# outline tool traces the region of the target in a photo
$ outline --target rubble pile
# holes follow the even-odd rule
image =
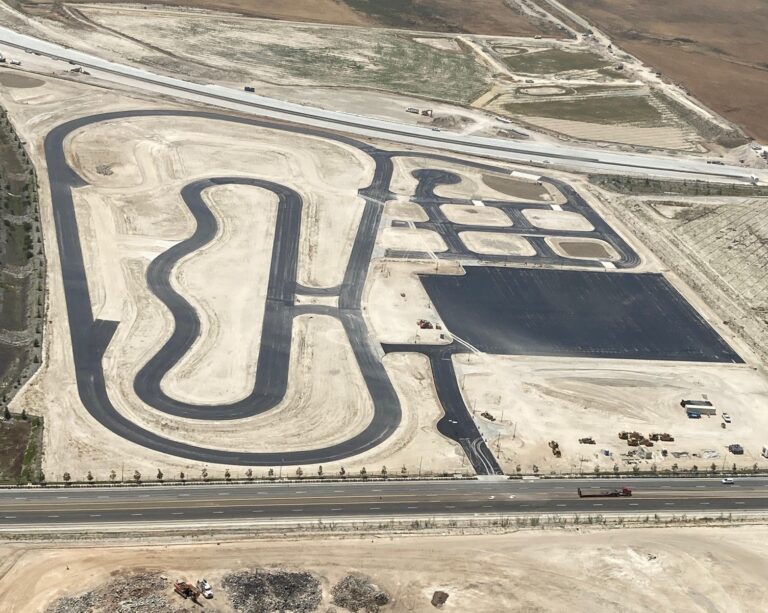
[[[145,572],[125,575],[117,577],[102,586],[78,596],[60,598],[49,609],[49,613],[134,613],[150,611],[154,613],[177,613],[181,611],[169,601],[167,581],[156,574]]]
[[[268,613],[280,611],[290,611],[294,613],[302,613],[315,611],[322,601],[322,590],[319,580],[308,572],[257,569],[233,572],[224,576],[222,584],[228,593],[232,607],[237,611],[252,613]]]
[[[367,578],[353,575],[348,575],[342,579],[332,588],[333,604],[353,612],[378,613],[381,607],[388,604],[390,600],[388,594],[381,590]]]

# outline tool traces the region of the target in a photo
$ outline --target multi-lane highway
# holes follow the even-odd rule
[[[328,521],[352,518],[370,519],[395,517],[494,516],[510,514],[562,514],[740,512],[764,512],[768,510],[768,478],[742,478],[727,486],[717,479],[488,480],[331,482],[223,485],[31,489],[0,490],[0,530],[24,526],[47,527],[90,524],[95,527],[116,524],[171,523],[205,525],[211,522],[246,522],[323,520]],[[587,492],[621,486],[632,487],[633,496],[618,498],[578,498],[577,487]]]
[[[21,50],[28,50],[51,59],[80,64],[98,78],[149,92],[165,94],[197,103],[202,103],[321,128],[341,130],[348,133],[475,155],[490,155],[496,158],[521,162],[556,163],[579,169],[617,170],[678,178],[696,175],[716,180],[750,181],[753,174],[766,181],[766,172],[743,167],[709,165],[703,158],[629,153],[567,146],[560,143],[532,142],[518,142],[502,139],[437,132],[427,127],[395,122],[292,103],[215,85],[195,83],[107,60],[28,35],[18,33],[6,27],[0,27],[0,45]]]

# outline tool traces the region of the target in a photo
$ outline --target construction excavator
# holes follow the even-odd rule
[[[180,579],[174,583],[174,591],[185,599],[190,598],[193,602],[198,603],[198,599],[202,592],[197,586],[182,579]]]

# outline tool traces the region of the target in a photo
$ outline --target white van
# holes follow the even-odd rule
[[[762,451],[762,455],[764,458],[768,458],[768,446],[763,446]]]

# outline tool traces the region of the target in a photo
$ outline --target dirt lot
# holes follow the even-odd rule
[[[388,0],[384,2],[373,0],[293,0],[289,2],[277,0],[164,0],[156,4],[232,12],[250,16],[270,19],[343,25],[383,27],[445,32],[455,32],[515,36],[529,36],[552,32],[553,28],[542,22],[533,23],[531,19],[521,12],[509,7],[503,0],[474,0],[471,4],[461,0]],[[35,13],[48,10],[50,3],[45,0],[22,0],[21,4]],[[132,4],[129,0],[106,0],[103,4]],[[88,3],[79,0],[68,4]]]
[[[680,0],[673,2],[658,0],[563,0],[564,4],[590,20],[616,40],[619,45],[648,64],[662,71],[670,80],[681,82],[700,100],[759,139],[768,140],[768,123],[764,111],[764,102],[768,97],[768,70],[765,52],[765,33],[768,29],[768,6],[763,0],[742,0],[738,2],[719,2],[715,0]]]
[[[9,544],[2,547],[5,574],[0,582],[0,600],[8,613],[43,611],[63,595],[77,595],[136,571],[148,571],[173,579],[206,577],[214,588],[214,600],[205,602],[205,610],[234,611],[220,582],[228,571],[260,567],[310,571],[319,580],[324,597],[318,611],[332,610],[330,588],[350,571],[368,577],[391,596],[393,602],[381,612],[435,611],[429,601],[437,589],[450,595],[442,610],[455,612],[542,611],[591,612],[597,604],[603,611],[641,612],[651,609],[692,612],[758,610],[768,599],[765,577],[768,572],[768,558],[764,545],[768,532],[764,526],[716,528],[598,529],[583,527],[578,530],[531,531],[483,536],[401,536],[370,539],[321,537],[155,546],[88,546]],[[170,581],[158,593],[174,605],[188,611],[192,605],[172,596]]]

